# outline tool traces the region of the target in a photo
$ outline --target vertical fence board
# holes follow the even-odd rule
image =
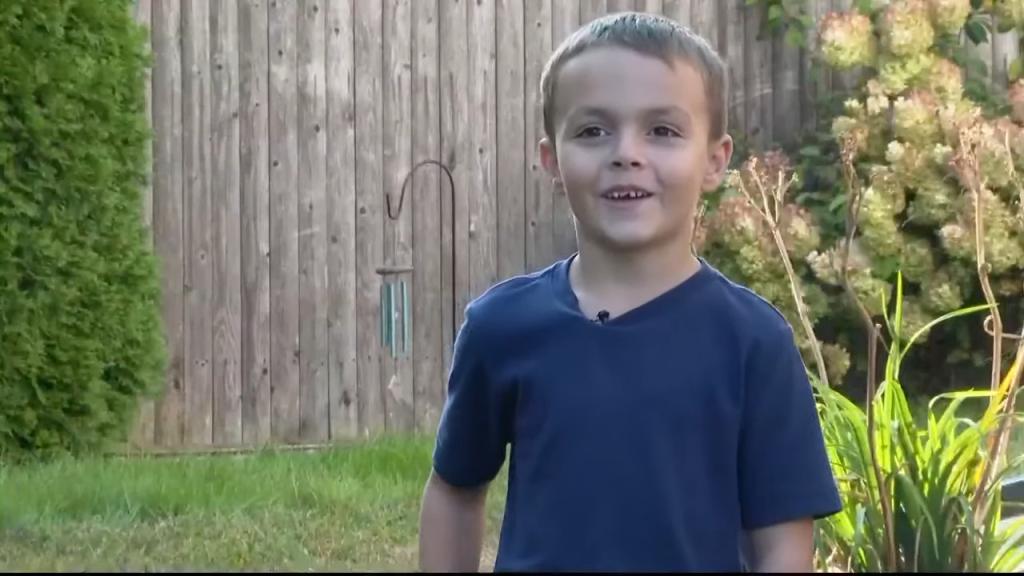
[[[244,0],[238,4],[239,50],[240,146],[239,150],[241,187],[240,196],[242,293],[241,297],[242,315],[241,353],[242,357],[242,440],[247,444],[261,444],[270,440],[271,422],[270,363],[270,245],[269,178],[268,71],[267,0]]]
[[[672,19],[679,23],[687,26],[691,26],[692,14],[693,9],[692,4],[692,0],[664,0],[662,9],[662,13],[667,17]]]
[[[525,209],[525,192],[526,160],[524,83],[525,61],[524,3],[520,0],[498,0],[496,19],[497,37],[496,41],[498,74],[497,109],[498,116],[496,157],[497,161],[496,182],[498,189],[497,205],[498,223],[497,253],[498,259],[497,273],[500,280],[524,272],[526,252]]]
[[[447,165],[451,168],[455,186],[455,198],[454,247],[445,253],[454,266],[454,315],[456,327],[461,325],[470,290],[468,247],[469,197],[480,192],[472,188],[472,171],[476,163],[471,155],[469,120],[480,121],[471,115],[468,98],[470,76],[468,70],[468,3],[475,0],[441,0],[441,111],[441,153]],[[451,348],[446,334],[445,364],[450,366]]]
[[[241,380],[241,302],[240,189],[238,61],[237,40],[238,29],[236,4],[212,2],[210,8],[211,162],[212,169],[210,191],[212,207],[211,261],[213,300],[213,333],[212,378],[213,392],[212,419],[214,444],[239,444],[242,439]]]
[[[761,5],[750,8],[744,8],[744,29],[745,37],[743,42],[744,62],[744,77],[745,101],[743,107],[746,111],[745,130],[753,150],[760,150],[770,143],[772,132],[772,114],[771,59],[772,53],[770,39],[759,39],[762,20],[766,15]]]
[[[356,169],[354,15],[354,0],[333,0],[326,3],[328,32],[327,41],[327,223],[330,242],[327,254],[329,297],[328,330],[330,438],[354,438],[358,434],[357,329],[358,312],[355,269],[356,259]]]
[[[328,438],[327,294],[326,231],[326,67],[325,22],[323,0],[299,0],[298,5],[299,15],[297,28],[298,144],[298,256],[299,266],[300,410],[299,436],[303,442],[325,442]]]
[[[637,0],[607,0],[607,13],[609,14],[621,12],[637,11]]]
[[[275,440],[281,442],[299,442],[300,386],[298,228],[296,189],[298,181],[297,116],[297,54],[296,31],[298,8],[294,1],[270,0],[269,25],[270,60],[270,167],[271,311],[271,355],[272,433]]]
[[[637,0],[636,6],[636,10],[642,12],[663,15],[665,8],[665,2],[662,0]]]
[[[209,18],[207,1],[203,0],[189,0],[183,3],[183,61],[182,89],[183,101],[185,197],[188,221],[186,285],[186,348],[189,371],[186,391],[187,443],[194,445],[212,444],[212,333],[211,310],[213,296],[212,273],[210,264],[212,212],[210,154]]]
[[[551,27],[552,0],[525,0],[524,10],[525,76],[524,81],[525,135],[526,157],[530,159],[526,179],[525,215],[526,219],[526,268],[535,270],[549,263],[554,255],[553,238],[553,195],[551,189],[551,178],[544,169],[541,163],[538,144],[546,135],[544,130],[541,87],[540,82],[545,60],[553,49]]]
[[[385,431],[386,418],[380,369],[381,323],[380,280],[375,269],[383,263],[383,244],[382,151],[382,8],[380,3],[369,0],[357,0],[355,8],[356,124],[357,259],[356,264],[358,299],[358,342],[359,428],[364,436]]]
[[[810,2],[808,6],[808,14],[814,19],[815,27],[807,39],[807,46],[800,53],[800,76],[799,81],[802,88],[800,92],[801,123],[804,130],[814,130],[818,121],[818,109],[820,100],[831,91],[831,74],[818,55],[819,38],[817,32],[819,23],[831,9],[829,2]]]
[[[550,178],[543,178],[541,193],[549,197],[551,202],[552,252],[547,258],[547,262],[557,259],[569,257],[576,248],[575,224],[566,193],[563,187],[552,185]],[[580,9],[578,3],[553,0],[551,4],[551,49],[558,46],[580,26]]]
[[[397,210],[402,184],[411,167],[412,123],[411,78],[412,68],[411,7],[410,0],[387,0],[384,4],[383,22],[384,56],[383,68],[386,80],[383,84],[383,178],[384,193],[392,197],[392,210]],[[402,349],[406,343],[404,299],[408,299],[410,275],[404,273],[385,279],[395,287],[391,317],[392,335],[390,346],[386,343],[381,352],[381,379],[384,389],[387,429],[398,432],[412,431],[414,423],[414,394],[411,365]],[[407,197],[397,220],[384,216],[384,262],[403,266],[412,264],[412,216],[411,199]],[[401,283],[405,283],[405,297],[401,296]]]
[[[719,10],[722,8],[720,0],[690,0],[689,26],[698,34],[705,38],[712,47],[718,48],[720,43]]]
[[[154,156],[153,169],[153,229],[155,250],[160,263],[161,279],[161,310],[167,361],[163,393],[156,401],[156,420],[154,424],[154,443],[159,446],[180,446],[184,441],[184,390],[187,380],[184,315],[185,311],[184,276],[185,234],[184,229],[182,79],[180,42],[181,34],[180,4],[176,2],[156,2],[153,14],[153,48],[154,52],[153,101]]]
[[[444,400],[444,349],[450,336],[451,286],[442,273],[442,255],[451,249],[444,223],[450,226],[448,197],[450,193],[449,181],[437,167],[428,166],[420,169],[413,178],[409,208],[413,210],[413,260],[415,267],[413,275],[413,331],[415,420],[417,432],[428,433],[436,428]],[[413,0],[414,52],[412,79],[413,125],[413,161],[440,160],[439,44],[438,40],[439,22],[438,0]]]
[[[473,192],[470,196],[469,208],[470,298],[478,296],[497,280],[497,192],[495,184],[496,152],[496,96],[495,0],[477,0],[469,3],[468,29],[469,67],[469,118],[479,119],[471,124],[472,157],[470,185]]]
[[[789,44],[782,36],[771,38],[772,75],[769,80],[771,89],[773,110],[772,119],[772,137],[770,141],[775,144],[789,143],[799,134],[795,128],[801,126],[800,93],[800,56],[798,48]]]
[[[595,19],[605,15],[611,11],[608,0],[579,0],[579,4],[580,20],[581,24],[585,24]],[[560,0],[552,0],[552,2],[556,2]]]
[[[722,19],[718,47],[719,52],[724,59],[728,69],[728,94],[727,98],[728,114],[732,135],[739,145],[746,145],[749,141],[750,137],[747,131],[747,116],[746,109],[748,102],[745,81],[745,61],[744,48],[746,7],[745,0],[723,0],[720,14]]]

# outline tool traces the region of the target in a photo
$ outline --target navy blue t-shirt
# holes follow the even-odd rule
[[[434,455],[434,469],[448,483],[467,488],[493,480],[509,455],[509,486],[495,570],[741,570],[741,532],[804,517],[820,518],[840,511],[841,505],[824,444],[811,387],[788,322],[768,302],[730,280],[704,261],[696,274],[664,294],[603,324],[583,316],[568,279],[569,258],[538,272],[503,281],[469,304],[457,340]]]

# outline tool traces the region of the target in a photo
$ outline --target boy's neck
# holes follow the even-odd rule
[[[597,246],[580,243],[579,251],[570,271],[570,281],[579,301],[583,313],[589,315],[596,314],[598,310],[608,310],[612,316],[620,315],[664,293],[681,284],[699,271],[701,263],[693,253],[689,241],[684,244],[676,242],[638,251],[610,251]]]

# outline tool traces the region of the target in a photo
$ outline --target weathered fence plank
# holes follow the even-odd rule
[[[299,261],[300,407],[299,437],[304,442],[321,442],[329,440],[327,322],[328,307],[326,250],[327,246],[326,163],[326,58],[324,0],[299,0],[298,5],[299,15],[297,28],[298,118],[297,130],[299,167],[298,176],[298,257]]]
[[[719,14],[723,3],[719,0],[690,0],[690,19],[689,26],[698,34],[705,38],[711,46],[717,48],[720,42],[721,29]]]
[[[355,437],[358,433],[358,418],[357,327],[358,315],[355,267],[357,251],[356,218],[356,161],[354,0],[333,0],[326,3],[328,32],[327,39],[327,229],[330,241],[327,253],[329,298],[328,324],[329,392],[330,435],[332,439]]]
[[[384,220],[382,144],[382,92],[383,72],[381,3],[371,0],[356,0],[355,8],[356,168],[357,234],[357,258],[354,272],[357,276],[357,321],[359,404],[359,431],[363,436],[385,430],[386,418],[380,360],[382,318],[381,314],[380,279],[375,270],[384,263]]]
[[[498,0],[496,9],[497,35],[496,41],[497,59],[497,108],[498,118],[496,143],[497,171],[496,170],[498,228],[497,243],[497,275],[501,280],[525,271],[526,243],[524,194],[526,173],[525,106],[524,94],[525,64],[524,3],[520,0]]]
[[[551,198],[552,251],[542,264],[551,262],[558,258],[568,257],[576,248],[576,239],[574,222],[565,190],[560,186],[552,186],[550,178],[544,178],[541,193]],[[578,3],[553,0],[551,4],[551,50],[559,45],[580,26],[580,9]],[[542,65],[544,57],[540,57]]]
[[[743,9],[744,39],[743,43],[744,73],[743,77],[744,89],[744,99],[741,107],[746,113],[744,134],[749,140],[752,150],[761,150],[771,140],[773,111],[771,82],[772,54],[770,39],[764,40],[760,39],[761,22],[765,15],[759,4],[757,10]]]
[[[396,211],[402,183],[412,166],[412,103],[411,99],[412,49],[412,7],[409,0],[385,0],[383,16],[383,70],[385,80],[383,84],[383,193],[392,197],[392,209]],[[396,431],[411,431],[414,425],[414,394],[411,364],[406,361],[407,330],[405,308],[411,276],[405,273],[382,278],[393,288],[390,310],[386,310],[390,324],[390,342],[385,342],[381,352],[381,377],[386,415],[386,429]],[[379,265],[412,265],[412,209],[404,204],[397,220],[393,220],[385,213],[383,259]]]
[[[551,178],[542,166],[538,145],[539,141],[546,136],[544,129],[540,79],[546,56],[553,50],[551,24],[552,0],[525,0],[524,15],[526,24],[524,28],[525,62],[524,126],[528,165],[526,180],[525,215],[526,221],[526,268],[532,270],[542,267],[553,259],[553,195],[551,189]]]
[[[469,3],[469,30],[467,36],[469,55],[468,73],[473,80],[469,82],[469,118],[480,119],[470,123],[471,156],[467,158],[470,168],[469,237],[470,293],[467,297],[480,294],[497,280],[497,192],[495,179],[497,116],[495,92],[496,83],[495,16],[495,0],[477,0]]]
[[[182,61],[182,90],[183,102],[185,201],[188,224],[185,282],[186,355],[188,370],[188,384],[186,391],[187,444],[197,445],[212,444],[212,310],[213,290],[211,265],[212,199],[211,187],[209,18],[208,3],[204,0],[189,0],[183,3],[183,25],[184,34]]]
[[[184,441],[184,388],[189,380],[186,364],[185,333],[184,258],[185,254],[183,180],[183,148],[181,22],[180,4],[176,2],[156,2],[153,15],[153,49],[154,53],[153,98],[154,161],[153,166],[153,228],[155,251],[160,263],[161,279],[161,310],[167,359],[167,365],[163,395],[156,401],[156,420],[154,426],[154,443],[163,446],[180,446]]]
[[[662,11],[663,15],[676,21],[683,25],[690,26],[692,17],[692,0],[664,0]]]
[[[454,244],[448,254],[454,266],[454,314],[457,327],[462,324],[465,307],[468,303],[470,290],[469,257],[469,215],[470,197],[477,192],[472,187],[472,172],[475,162],[470,140],[470,124],[481,120],[472,116],[468,98],[470,78],[468,67],[468,3],[475,0],[441,0],[440,36],[441,42],[440,100],[441,106],[441,156],[452,171],[455,187],[455,205]],[[452,347],[448,345],[445,355],[445,364],[449,366]]]
[[[211,193],[213,230],[211,237],[213,348],[211,377],[213,389],[212,420],[214,444],[238,444],[242,441],[241,373],[241,271],[239,113],[238,5],[232,3],[214,2],[210,4],[211,148]]]
[[[449,272],[444,274],[443,255],[451,252],[450,229],[450,188],[448,179],[438,167],[428,165],[418,170],[413,176],[406,209],[413,211],[413,273],[412,298],[414,389],[416,431],[423,433],[435,430],[445,396],[445,352],[451,333],[452,289]],[[413,104],[413,160],[418,163],[424,160],[440,160],[439,53],[438,25],[439,13],[438,0],[413,0],[414,50],[411,97]]]
[[[270,65],[270,162],[271,318],[271,367],[272,435],[275,441],[290,443],[298,442],[300,429],[300,381],[298,223],[296,192],[298,181],[298,147],[297,52],[297,29],[298,7],[294,1],[270,0],[269,25]]]
[[[241,298],[242,316],[241,350],[242,374],[242,441],[247,444],[264,443],[271,439],[270,314],[270,272],[269,139],[268,43],[267,26],[268,9],[267,0],[244,0],[238,4],[239,88],[240,113],[239,126],[241,252],[242,294]]]

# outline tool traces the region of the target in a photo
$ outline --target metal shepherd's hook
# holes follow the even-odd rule
[[[401,351],[397,354],[402,355],[408,350],[411,332],[408,328],[410,323],[409,300],[405,280],[398,280],[397,293],[395,283],[386,281],[381,285],[381,342],[395,354],[395,346],[399,341],[396,337],[396,299],[401,299],[403,312],[401,326]],[[385,199],[388,218],[393,221],[399,219],[404,203],[407,188],[414,173],[420,168],[427,165],[437,165],[447,177],[449,183],[452,235],[452,245],[454,249],[455,203],[454,180],[450,170],[442,162],[427,159],[417,163],[409,172],[403,181],[397,206],[393,206],[391,193],[385,193]],[[415,267],[411,265],[377,267],[377,273],[385,277],[393,275],[412,272]],[[452,325],[454,336],[456,311],[454,305],[454,295],[456,272],[455,258],[453,253],[452,261],[451,284],[453,292]]]

